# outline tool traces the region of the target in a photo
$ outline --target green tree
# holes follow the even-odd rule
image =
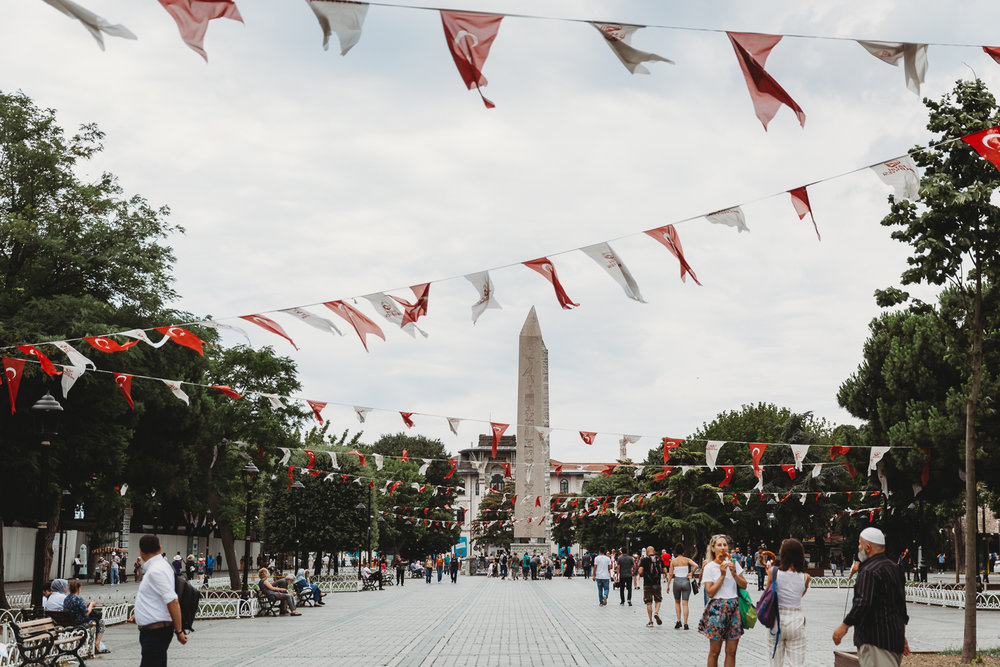
[[[476,547],[485,550],[491,546],[507,549],[513,542],[513,526],[511,521],[514,517],[514,508],[512,502],[516,492],[516,486],[514,480],[507,480],[504,484],[502,491],[489,493],[483,497],[479,504],[478,511],[472,533]]]
[[[915,150],[915,160],[924,170],[920,188],[920,203],[890,199],[890,213],[881,221],[884,226],[893,228],[892,238],[911,245],[914,251],[900,279],[904,285],[925,283],[938,286],[948,284],[967,301],[967,311],[970,315],[966,325],[968,344],[963,350],[967,377],[965,444],[965,552],[975,554],[976,514],[976,466],[979,407],[983,382],[983,346],[985,331],[983,304],[984,284],[996,280],[1000,266],[1000,208],[990,202],[1000,182],[1000,173],[965,144],[954,139],[1000,124],[1000,110],[983,82],[978,80],[960,82],[939,101],[924,99],[929,111],[928,130],[933,133],[934,148]],[[976,562],[971,556],[966,559],[965,631],[962,660],[969,663],[976,655]],[[883,304],[894,305],[907,294],[895,290],[878,293]]]
[[[152,208],[142,197],[126,195],[113,174],[105,173],[88,182],[80,174],[88,160],[102,150],[103,133],[94,125],[85,125],[71,137],[58,125],[54,110],[38,108],[26,95],[0,93],[0,313],[0,337],[13,344],[68,339],[143,326],[151,318],[173,320],[164,306],[176,296],[171,285],[172,250],[162,241],[180,229],[167,223],[167,208]],[[126,408],[107,377],[83,378],[66,402],[61,435],[52,440],[48,475],[42,476],[43,459],[36,435],[32,432],[28,408],[43,393],[56,387],[31,364],[21,384],[16,415],[0,410],[0,440],[8,466],[0,494],[0,527],[9,518],[26,521],[48,520],[50,534],[57,528],[59,488],[69,489],[71,501],[102,509],[121,507],[115,497],[134,415],[125,415]],[[3,544],[0,536],[0,607],[7,606],[3,585]],[[42,351],[64,364],[55,347],[43,346]],[[113,522],[115,511],[103,515]]]

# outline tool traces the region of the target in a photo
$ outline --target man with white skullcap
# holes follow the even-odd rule
[[[860,565],[854,591],[853,607],[833,634],[833,640],[838,646],[850,627],[854,626],[854,643],[858,648],[858,656],[861,667],[900,667],[903,655],[909,654],[908,642],[905,637],[905,627],[908,622],[903,575],[897,564],[885,556],[885,536],[881,530],[870,526],[860,533],[858,557]]]

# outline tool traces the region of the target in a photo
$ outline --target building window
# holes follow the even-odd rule
[[[478,496],[481,494],[480,481],[478,478],[475,483],[475,495]]]
[[[465,519],[465,509],[461,508],[460,507],[457,511],[457,521],[461,523],[464,523]]]
[[[567,479],[561,479],[559,485],[560,493],[565,494],[569,494],[569,483]]]
[[[546,542],[546,538],[542,537],[540,538],[536,538],[537,543],[540,544],[545,544]]]
[[[490,488],[495,491],[501,491],[504,485],[503,478],[502,474],[495,474],[491,476]]]

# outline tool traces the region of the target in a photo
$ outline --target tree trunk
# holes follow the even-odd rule
[[[964,568],[963,545],[964,547],[963,537],[964,533],[963,524],[964,517],[960,519],[956,517],[952,528],[953,532],[953,542],[955,569],[955,583],[959,584],[961,580],[960,575]]]
[[[239,563],[235,553],[234,542],[234,536],[231,521],[219,519],[219,530],[226,562],[228,565],[231,590],[242,590]],[[211,466],[206,466],[204,470],[207,483],[207,498],[210,509],[214,517],[221,517],[218,504],[218,495],[213,483],[213,472]],[[245,539],[249,540],[249,531],[247,529]],[[249,516],[246,520],[249,526]]]
[[[976,273],[976,289],[973,307],[972,379],[967,402],[965,450],[966,495],[965,522],[965,623],[962,656],[962,662],[970,664],[976,655],[977,638],[976,615],[976,572],[977,502],[975,464],[976,436],[976,417],[982,381],[983,349],[981,315],[982,293],[980,272]]]
[[[53,504],[52,511],[48,519],[45,538],[45,548],[43,570],[43,581],[47,581],[52,578],[51,574],[52,566],[55,556],[53,545],[55,537],[59,530],[60,524],[62,501],[63,497],[60,493]],[[65,547],[60,543],[60,550]],[[60,577],[62,573],[58,573]]]
[[[0,516],[0,609],[9,609],[10,606],[6,597],[5,586],[4,559],[4,551],[3,532],[4,522],[2,516]]]

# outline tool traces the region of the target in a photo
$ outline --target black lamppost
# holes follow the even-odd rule
[[[368,520],[367,507],[364,503],[359,502],[355,507],[355,509],[359,519],[359,544],[357,564],[358,574],[358,580],[362,578],[361,572],[362,540],[362,522]]]
[[[626,555],[631,556],[631,542],[634,537],[634,533],[631,531],[629,531],[626,536],[627,544]]]
[[[296,570],[296,562],[299,558],[299,549],[300,543],[297,525],[300,501],[299,499],[300,493],[305,487],[301,481],[297,480],[290,485],[292,491],[293,513],[294,522],[293,527],[294,547],[292,561],[292,569]]]
[[[59,578],[64,578],[66,546],[65,542],[66,538],[65,519],[66,515],[65,506],[70,495],[70,490],[63,489],[61,492],[60,515],[60,530],[59,555],[57,573]]]
[[[251,557],[251,549],[250,540],[252,520],[251,517],[251,492],[259,470],[251,461],[241,469],[241,475],[246,494],[245,514],[244,559],[242,578],[241,599],[245,600],[249,598],[248,581],[248,575]]]
[[[31,596],[31,604],[35,607],[42,607],[42,587],[46,576],[44,565],[46,546],[47,523],[50,507],[48,488],[49,482],[49,457],[50,437],[58,435],[60,418],[64,407],[49,393],[45,393],[31,408],[31,412],[35,416],[36,430],[41,439],[40,483],[41,497],[41,519],[37,523]]]

